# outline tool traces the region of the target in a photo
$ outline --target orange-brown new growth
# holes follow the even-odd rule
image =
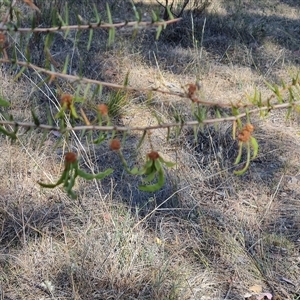
[[[188,91],[189,96],[193,96],[197,89],[197,86],[194,84],[189,84]]]
[[[155,161],[153,160],[157,160],[159,157],[159,155],[157,151],[151,151],[148,155],[149,159]]]
[[[39,12],[40,13],[41,13],[40,9],[34,4],[32,0],[23,0],[24,4],[25,3],[33,9]]]
[[[248,142],[250,138],[251,135],[249,131],[245,130],[243,130],[243,131],[239,133],[238,138],[239,141],[242,142]]]
[[[99,104],[98,106],[98,110],[100,114],[104,116],[108,115],[108,106],[105,104]]]
[[[1,47],[4,46],[6,39],[5,35],[2,33],[0,33],[0,45]]]
[[[70,109],[71,106],[73,101],[73,97],[69,94],[63,94],[61,97],[60,102],[62,107],[66,107],[66,108]]]
[[[241,131],[238,136],[238,140],[241,142],[248,142],[250,140],[251,134],[254,130],[254,126],[251,124],[249,123],[245,125]]]
[[[69,164],[72,163],[76,162],[77,160],[77,156],[76,154],[72,152],[68,152],[67,154],[66,152],[65,159],[65,163]]]
[[[244,128],[244,130],[246,130],[250,132],[251,134],[254,130],[254,126],[251,124],[246,124]]]
[[[198,88],[196,84],[188,84],[187,97],[193,101],[195,103],[200,103],[200,102],[196,95],[196,90],[197,92]]]
[[[113,150],[119,150],[121,147],[121,143],[119,139],[115,138],[116,139],[111,140],[110,145],[110,149]]]

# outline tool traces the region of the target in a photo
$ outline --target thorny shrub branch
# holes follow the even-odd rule
[[[152,131],[152,130],[177,127],[191,127],[199,125],[199,121],[188,121],[180,123],[176,122],[172,123],[162,123],[157,125],[128,127],[126,126],[109,126],[87,125],[78,126],[70,127],[65,127],[63,132],[70,131],[83,131],[88,130],[110,132],[114,131],[119,132],[146,131]],[[37,124],[29,122],[10,121],[4,120],[0,120],[0,125],[5,125],[16,126],[26,128],[32,128],[50,131],[59,131],[62,129],[58,126],[54,126],[45,124]],[[296,107],[300,107],[300,100],[296,102],[273,105],[272,108],[265,106],[266,107],[257,108],[248,111],[248,114],[251,114],[259,112],[264,111],[270,112],[271,110],[282,109],[286,109]],[[202,121],[202,125],[207,125],[220,123],[227,122],[234,122],[242,118],[247,116],[247,112],[241,113],[235,116],[232,116],[220,118],[206,119]]]
[[[174,167],[174,163],[165,161],[159,152],[153,148],[150,138],[153,130],[167,128],[167,140],[172,128],[180,128],[189,126],[194,128],[205,125],[226,122],[233,122],[233,137],[238,139],[238,155],[234,164],[240,164],[242,153],[246,147],[247,157],[242,169],[235,170],[234,174],[241,175],[246,171],[250,164],[250,160],[255,159],[258,153],[258,143],[253,135],[254,127],[249,119],[251,114],[258,113],[262,116],[266,116],[271,111],[277,109],[287,109],[289,115],[292,110],[300,112],[300,101],[298,92],[300,81],[298,77],[292,79],[292,83],[288,85],[282,83],[282,87],[266,83],[272,93],[267,99],[263,100],[260,93],[256,90],[253,96],[246,95],[247,102],[242,99],[234,103],[230,101],[226,103],[216,103],[202,99],[199,95],[199,85],[192,83],[182,86],[182,92],[174,92],[160,88],[136,88],[128,85],[128,77],[123,85],[116,84],[67,74],[68,59],[64,65],[63,71],[59,72],[35,65],[30,62],[30,56],[26,56],[27,61],[18,61],[12,47],[8,42],[6,32],[13,32],[23,33],[32,32],[43,32],[48,33],[60,31],[65,31],[67,35],[70,30],[85,30],[108,29],[109,33],[109,45],[114,39],[114,29],[126,26],[130,26],[134,28],[157,26],[157,37],[166,25],[179,21],[179,19],[173,19],[162,22],[156,14],[151,22],[140,22],[140,15],[134,7],[135,16],[138,21],[132,22],[113,23],[109,7],[107,5],[107,12],[109,23],[102,22],[96,11],[97,23],[82,24],[80,20],[78,25],[69,25],[68,14],[66,14],[65,21],[59,14],[60,25],[47,28],[19,28],[8,20],[17,1],[13,0],[0,25],[0,53],[3,57],[0,62],[22,67],[16,78],[20,77],[26,69],[32,69],[37,72],[49,75],[42,83],[51,82],[58,78],[66,80],[73,83],[86,84],[85,96],[65,94],[60,90],[60,110],[54,117],[58,122],[58,126],[48,125],[53,123],[51,119],[48,124],[41,124],[34,111],[31,112],[34,123],[14,121],[12,115],[5,119],[0,121],[0,132],[13,140],[17,140],[19,128],[36,129],[59,132],[60,137],[64,137],[69,131],[79,131],[88,133],[99,132],[99,136],[94,140],[90,134],[90,142],[97,144],[108,140],[111,150],[118,153],[126,172],[135,176],[142,176],[142,183],[139,187],[142,191],[153,192],[162,188],[165,182],[164,167]],[[79,113],[77,113],[78,108],[86,99],[91,86],[95,86],[96,94],[101,94],[103,86],[123,91],[155,92],[172,95],[190,100],[192,114],[196,120],[186,121],[180,117],[174,115],[176,122],[166,123],[159,123],[155,125],[130,127],[113,125],[110,119],[108,106],[103,102],[98,107],[96,120],[97,125],[92,125],[81,108]],[[61,176],[55,184],[38,183],[44,188],[53,188],[62,184],[69,197],[78,198],[73,189],[75,181],[78,176],[87,180],[96,179],[102,179],[114,172],[110,168],[98,174],[87,174],[79,168],[79,161],[76,153],[70,152],[65,155],[65,167]],[[132,132],[139,131],[143,132],[139,145],[144,141],[145,136],[148,136],[150,143],[150,149],[141,167],[136,166],[130,169],[122,152],[122,143],[116,136],[116,132]],[[30,0],[22,1],[40,14],[40,9]],[[206,107],[215,108],[215,118],[208,118]],[[0,97],[0,107],[9,107],[10,103]],[[231,116],[220,112],[220,108],[231,108]],[[49,51],[49,44],[45,44],[45,52]],[[245,116],[247,120],[245,125],[241,120]],[[92,40],[92,35],[90,34],[88,49]],[[7,54],[11,54],[13,58],[9,59]],[[86,125],[77,125],[82,121]]]
[[[112,24],[103,22],[99,23],[90,23],[86,25],[75,25],[59,26],[43,28],[38,27],[34,28],[21,28],[13,27],[14,32],[26,33],[30,32],[36,33],[40,32],[41,33],[47,33],[61,31],[77,30],[102,29],[116,28],[129,27],[138,27],[142,28],[144,27],[163,26],[171,24],[177,22],[181,20],[181,18],[178,18],[170,20],[151,22],[134,21],[128,22],[124,22],[116,23]],[[9,29],[8,26],[0,24],[0,31],[6,31]]]
[[[184,92],[173,92],[169,90],[165,90],[158,88],[137,88],[126,85],[115,84],[109,82],[96,80],[78,76],[51,71],[33,64],[29,62],[19,61],[15,61],[7,59],[0,59],[0,62],[5,63],[13,64],[32,69],[49,75],[49,81],[52,81],[56,78],[60,78],[65,79],[71,82],[79,82],[87,84],[94,84],[99,86],[103,86],[115,89],[131,91],[148,92],[156,92],[164,94],[171,95],[183,98],[189,98],[192,102],[207,106],[214,107],[218,107],[229,108],[234,107],[239,109],[252,107],[254,106],[258,106],[258,111],[271,109],[277,107],[271,104],[271,100],[277,97],[277,93],[280,94],[290,90],[293,87],[300,84],[300,79],[294,79],[292,83],[275,92],[275,88],[268,84],[273,90],[274,94],[270,95],[267,99],[259,103],[248,101],[247,103],[243,103],[242,100],[239,100],[234,103],[231,102],[227,103],[219,103],[200,99],[195,95],[198,90],[196,84],[188,84],[188,89]],[[277,106],[278,108],[286,108],[290,106]],[[182,86],[183,90],[186,88]],[[247,96],[248,99],[251,96]],[[257,110],[253,111],[256,112]]]

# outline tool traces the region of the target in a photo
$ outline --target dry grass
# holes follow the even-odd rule
[[[265,119],[253,118],[260,147],[259,157],[252,163],[249,171],[242,177],[233,176],[232,169],[237,149],[229,124],[222,124],[220,128],[208,127],[198,133],[195,145],[193,131],[187,128],[178,140],[173,135],[167,144],[164,130],[152,134],[152,143],[166,158],[177,162],[177,168],[168,172],[166,185],[161,191],[151,194],[138,191],[136,179],[123,172],[117,155],[109,150],[107,144],[91,145],[74,134],[56,149],[57,138],[52,132],[47,135],[45,142],[41,146],[42,132],[32,132],[22,136],[13,144],[1,135],[0,174],[0,299],[207,299],[243,299],[255,284],[264,291],[279,295],[283,299],[297,300],[300,296],[300,191],[299,116],[294,115],[285,123],[285,112],[275,112]],[[58,35],[52,53],[59,66],[63,62],[67,53],[73,54],[69,72],[78,72],[78,58],[83,59],[85,76],[120,84],[130,69],[130,85],[137,87],[160,87],[181,91],[187,83],[200,79],[202,87],[202,97],[216,103],[239,100],[258,87],[264,95],[269,95],[263,80],[280,83],[280,79],[287,80],[299,70],[299,28],[300,8],[297,1],[228,1],[212,0],[211,5],[191,22],[190,11],[186,12],[182,21],[163,32],[160,41],[154,41],[155,33],[151,30],[142,30],[133,41],[128,30],[118,30],[116,44],[110,49],[106,47],[107,32],[96,32],[90,52],[86,50],[87,32],[82,35],[77,45],[73,35],[64,40]],[[46,121],[45,106],[50,106],[52,115],[56,113],[56,86],[52,85],[37,89],[38,75],[27,72],[16,83],[6,67],[0,73],[0,96],[11,101],[11,112],[17,120],[29,120],[32,105]],[[176,109],[190,119],[189,101],[163,95],[148,95],[140,93],[129,93],[114,117],[114,122],[129,125],[147,125],[157,123],[157,116],[168,122]],[[80,181],[76,186],[80,201],[71,201],[60,189],[44,190],[37,185],[36,181],[55,181],[62,169],[61,156],[70,149],[78,151],[81,156],[80,165],[90,172],[97,172],[107,167],[115,168],[114,176],[101,182]],[[140,156],[132,156],[140,134],[132,132],[124,146],[124,156],[139,161],[149,149],[149,142],[144,143]],[[111,1],[115,20],[132,17],[131,4],[126,1]],[[93,17],[91,3],[73,1],[74,8],[80,8],[80,16],[88,20]],[[43,64],[42,46],[43,36],[38,36],[38,41],[32,40],[35,64]],[[148,19],[152,8],[160,8],[156,1],[134,1]],[[104,90],[103,98],[94,101],[110,101],[115,94],[109,90]],[[45,2],[36,1],[43,11],[45,20],[50,19]],[[75,87],[60,81],[60,88],[71,92]],[[85,109],[89,110],[96,103],[87,103]],[[98,4],[99,10],[105,11],[104,4]],[[202,29],[206,17],[203,40]]]

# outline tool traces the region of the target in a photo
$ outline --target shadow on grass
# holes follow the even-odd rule
[[[292,0],[280,0],[280,2],[286,4],[291,7],[300,7],[300,3],[298,1]]]
[[[279,265],[281,276],[295,281],[297,277],[289,273],[291,268],[297,268],[294,264],[300,236],[300,220],[297,212],[300,196],[299,192],[282,190],[280,179],[287,167],[282,157],[295,150],[295,142],[288,137],[275,140],[265,139],[269,132],[257,130],[256,135],[260,145],[260,156],[252,163],[249,171],[242,177],[234,177],[228,171],[220,175],[219,168],[212,162],[218,158],[218,154],[209,160],[213,150],[228,146],[233,147],[230,132],[219,133],[212,127],[199,134],[200,147],[195,147],[189,150],[187,145],[182,145],[184,152],[191,151],[191,156],[201,168],[196,170],[189,169],[189,165],[198,166],[192,162],[182,160],[188,169],[180,171],[181,183],[176,175],[177,188],[170,184],[173,174],[169,173],[166,185],[162,191],[151,195],[138,191],[135,179],[124,176],[119,159],[115,152],[109,151],[105,154],[106,144],[96,149],[96,157],[92,162],[100,168],[113,167],[116,171],[112,178],[104,180],[101,185],[106,194],[112,195],[110,204],[124,206],[124,209],[114,216],[115,225],[110,231],[104,226],[107,221],[102,216],[103,210],[94,190],[79,190],[85,195],[82,202],[85,212],[76,202],[58,197],[37,206],[35,196],[22,198],[23,204],[6,200],[3,193],[1,200],[1,217],[3,224],[0,235],[2,255],[24,250],[33,243],[39,244],[51,237],[55,242],[52,251],[60,248],[57,243],[79,243],[69,249],[69,262],[61,264],[61,259],[47,271],[56,287],[56,293],[71,294],[75,286],[77,294],[86,297],[112,295],[125,299],[130,296],[136,299],[159,299],[173,295],[173,299],[181,299],[175,287],[170,287],[170,272],[175,271],[171,262],[183,259],[185,265],[190,264],[197,270],[215,269],[218,274],[218,295],[225,295],[228,287],[225,279],[238,272],[241,285],[248,285],[267,272],[273,288],[280,292],[283,288],[290,296],[295,292],[294,288],[279,281],[276,274]],[[176,205],[168,204],[147,217],[143,223],[146,234],[155,236],[166,245],[163,251],[165,260],[170,254],[170,265],[157,268],[159,282],[151,281],[151,272],[143,277],[137,272],[138,281],[132,274],[126,273],[126,259],[118,254],[125,247],[123,255],[128,255],[124,241],[129,228],[159,205],[159,201],[164,200],[181,186],[189,186],[177,194]],[[134,149],[137,136],[130,136],[124,146],[124,156],[130,158]],[[233,150],[222,153],[224,166],[231,164],[235,153]],[[229,299],[234,299],[244,291],[234,284]],[[190,143],[195,137],[186,135],[182,143]],[[111,279],[109,270],[117,272],[118,276]],[[108,257],[115,255],[121,261],[117,263]],[[19,285],[27,282],[19,275]],[[156,198],[157,202],[148,202],[151,197]],[[142,254],[150,246],[146,242]],[[136,214],[136,205],[142,214]],[[175,283],[176,273],[171,276]],[[118,264],[121,274],[115,269]],[[220,286],[220,277],[225,281]],[[210,138],[214,139],[212,147]],[[241,269],[241,261],[245,267]],[[116,227],[121,226],[115,233]]]
[[[162,205],[162,207],[173,207],[178,205],[176,195],[172,196],[177,191],[177,182],[178,178],[173,178],[173,174],[177,171],[165,168],[165,172],[166,182],[162,189],[156,192],[145,192],[138,189],[139,185],[143,184],[141,176],[135,176],[127,173],[125,170],[118,153],[110,150],[107,142],[105,142],[99,146],[95,146],[96,157],[92,158],[92,164],[101,167],[101,169],[109,167],[114,169],[113,174],[100,182],[104,193],[111,194],[111,191],[114,199],[119,199],[123,202],[132,207],[133,211],[137,211],[142,215],[148,213],[158,205]],[[140,151],[144,154],[137,153],[136,149],[141,137],[134,135],[127,135],[125,142],[122,146],[122,152],[126,161],[130,169],[134,167],[141,168],[146,160],[146,156],[150,151],[151,147],[145,141],[145,144]],[[152,141],[154,145],[158,145],[159,142],[161,146],[167,142],[159,140],[155,137],[153,138],[157,141]],[[161,203],[170,197],[170,198],[165,204]],[[119,139],[123,140],[121,135]],[[156,182],[155,178],[152,184]]]
[[[168,260],[155,242],[145,242],[149,237],[143,238],[143,229],[132,235],[129,230],[134,223],[130,210],[124,205],[108,203],[110,210],[104,212],[93,190],[93,197],[85,198],[84,206],[89,205],[85,211],[76,201],[65,200],[53,196],[47,200],[42,202],[33,195],[27,197],[23,192],[21,198],[17,200],[18,195],[2,193],[0,200],[0,217],[2,224],[0,234],[1,247],[0,252],[0,275],[5,279],[1,287],[8,299],[32,299],[43,296],[74,297],[74,292],[78,298],[91,299],[183,299],[179,295],[183,287],[178,281],[182,274],[176,273],[177,267]],[[45,285],[46,280],[55,289],[50,292]],[[109,213],[112,218],[113,224],[107,218]]]
[[[206,14],[201,18],[194,21],[194,32],[192,29],[190,20],[188,18],[180,22],[168,26],[166,30],[162,32],[159,41],[150,43],[145,42],[144,52],[148,54],[150,50],[155,54],[160,66],[176,74],[181,74],[186,68],[186,66],[195,61],[197,55],[191,51],[183,51],[182,49],[195,49],[200,46],[201,39],[202,41],[203,50],[216,61],[222,64],[230,64],[240,66],[246,66],[262,74],[266,72],[267,61],[275,61],[283,54],[292,63],[299,65],[300,62],[298,53],[299,47],[298,41],[300,37],[300,21],[292,19],[276,16],[265,16],[250,14],[244,12],[230,16],[222,16],[215,14]],[[204,32],[203,41],[201,36],[205,19],[206,21]],[[204,56],[200,61],[204,66],[207,58]],[[157,64],[155,60],[149,60],[153,65]],[[197,40],[197,46],[193,45],[193,41]],[[279,51],[287,51],[285,54]]]
[[[63,65],[68,55],[70,59],[68,72],[82,75],[93,79],[120,82],[118,64],[119,62],[107,54],[111,51],[116,53],[124,50],[124,39],[128,44],[131,52],[139,52],[150,65],[156,66],[157,62],[160,68],[168,70],[175,74],[180,74],[192,71],[186,66],[196,63],[194,59],[199,60],[199,53],[194,53],[201,45],[209,57],[218,63],[242,66],[247,66],[261,74],[265,74],[269,67],[269,62],[274,61],[280,66],[281,62],[280,57],[296,65],[300,64],[298,52],[299,51],[300,25],[299,18],[293,19],[273,14],[260,14],[254,13],[246,6],[224,2],[223,6],[226,11],[223,15],[209,11],[204,11],[201,16],[194,19],[193,28],[190,16],[191,12],[186,10],[183,18],[180,22],[170,25],[162,32],[159,40],[155,42],[155,31],[146,28],[138,33],[136,38],[132,39],[132,30],[116,30],[116,41],[112,48],[107,46],[108,30],[94,30],[90,51],[87,50],[87,42],[89,38],[89,32],[72,33],[65,39],[60,33],[54,33],[53,44],[49,50],[59,70]],[[124,1],[115,4],[111,3],[113,19],[117,22],[128,20],[134,20],[134,13],[130,1]],[[43,43],[45,35],[37,34],[28,41],[33,54],[32,62],[41,65],[45,59]],[[156,4],[137,3],[137,9],[143,12],[159,11],[160,6]],[[95,22],[94,8],[91,2],[85,9],[83,18]],[[75,1],[76,6],[70,13],[70,23],[77,23],[76,13],[80,12],[80,8],[85,2]],[[104,20],[108,19],[104,3],[97,3],[96,6]],[[257,9],[264,8],[265,4],[261,1],[255,4]],[[203,57],[200,65],[205,65],[208,57]],[[290,5],[298,6],[297,1],[288,1]],[[203,39],[202,34],[204,20],[206,20]],[[46,26],[50,24],[42,24]]]
[[[163,210],[156,211],[144,222],[148,231],[160,234],[160,238],[173,243],[170,252],[185,255],[184,259],[195,264],[197,268],[206,264],[222,275],[223,289],[227,287],[227,281],[234,272],[241,273],[237,264],[241,263],[248,268],[248,255],[267,268],[274,282],[288,291],[292,289],[279,282],[276,276],[278,264],[282,263],[281,274],[287,278],[294,275],[289,274],[290,268],[284,268],[285,265],[296,268],[294,252],[298,249],[300,227],[299,214],[299,191],[281,191],[280,179],[287,167],[281,156],[288,156],[288,145],[293,145],[293,139],[284,136],[280,147],[278,141],[267,139],[270,134],[260,131],[256,134],[261,147],[260,156],[251,164],[249,172],[240,178],[233,177],[230,172],[219,174],[219,165],[230,166],[235,157],[234,142],[228,137],[228,133],[220,135],[211,130],[199,134],[198,145],[192,147],[191,155],[197,164],[183,160],[187,167],[186,173],[179,171],[176,177],[172,172],[168,173],[166,185],[161,191],[152,194],[140,192],[136,178],[124,173],[118,156],[114,152],[108,151],[105,144],[96,149],[96,156],[92,162],[102,170],[106,166],[112,167],[116,170],[111,178],[105,179],[102,183],[103,193],[112,194],[112,198],[128,205],[131,211],[137,207],[141,217],[147,215],[161,203],[183,186],[188,186],[162,206]],[[33,198],[21,211],[17,202],[8,204],[1,200],[3,224],[0,237],[4,252],[21,249],[25,241],[36,241],[43,238],[42,232],[50,232],[63,240],[60,214],[70,220],[69,228],[84,228],[89,216],[85,220],[76,219],[78,211],[72,209],[72,203],[60,208],[61,204],[36,206]],[[293,38],[279,30],[274,30],[275,26],[285,22],[294,30],[300,24],[297,20],[293,24],[287,19],[275,17],[260,17],[256,15],[243,14],[232,16],[232,24],[224,17],[206,14],[208,30],[203,42],[207,51],[213,55],[222,56],[230,44],[236,41],[249,46],[253,42],[263,46],[265,39],[270,38],[284,48],[291,51],[296,50]],[[106,261],[98,261],[87,254],[94,246],[99,253],[101,250],[92,243],[88,249],[73,250],[74,262],[62,267],[55,278],[63,295],[67,286],[68,293],[72,294],[74,285],[78,287],[78,292],[85,297],[104,297],[113,293],[121,298],[124,293],[140,299],[151,299],[163,296],[157,294],[157,287],[146,279],[133,289],[130,283],[126,283],[126,274],[121,274],[119,281],[109,277],[101,278],[102,266],[91,275],[87,270],[99,263],[105,265]],[[191,30],[187,27],[182,29],[177,24],[163,33],[161,43],[190,47]],[[130,136],[125,144],[124,155],[130,159],[138,139],[136,136]],[[82,52],[79,56],[85,58],[95,77],[102,66],[94,68],[93,63],[95,56],[88,57],[88,52]],[[90,212],[95,219],[99,218],[96,208],[91,206]],[[117,252],[122,247],[121,238],[120,243],[107,254]],[[55,51],[64,51],[64,44],[60,49],[57,42]],[[248,218],[251,214],[259,216],[261,220]],[[185,136],[186,140],[191,144],[193,137]],[[85,261],[88,256],[89,265],[79,264]],[[251,23],[247,24],[240,23],[243,18]],[[99,242],[109,241],[110,231],[106,238]],[[202,19],[196,32],[201,32]],[[93,55],[100,55],[96,46]],[[182,37],[184,29],[189,35]],[[91,189],[90,194],[95,197],[95,191]],[[180,239],[188,243],[181,246]],[[242,252],[236,254],[234,246]],[[199,170],[194,172],[190,165],[195,169],[200,166]],[[182,183],[177,179],[184,176]],[[86,232],[92,228],[87,226]],[[243,278],[245,284],[250,284]],[[93,242],[98,241],[94,236]],[[75,69],[79,66],[71,65]],[[241,211],[241,207],[248,208]]]
[[[271,14],[259,14],[251,12],[245,7],[234,10],[232,6],[224,4],[227,13],[221,15],[216,13],[204,11],[202,15],[194,19],[193,28],[189,12],[187,10],[182,21],[170,25],[161,33],[159,41],[155,41],[155,32],[151,29],[143,29],[133,40],[130,28],[125,35],[120,29],[116,31],[115,51],[123,48],[125,39],[131,52],[139,52],[148,63],[154,66],[158,63],[161,68],[176,74],[182,74],[190,71],[188,65],[196,63],[195,58],[200,54],[195,52],[201,45],[207,55],[213,60],[222,64],[228,64],[249,67],[260,74],[265,74],[269,67],[269,61],[275,61],[279,68],[281,63],[280,57],[296,65],[300,64],[298,52],[299,48],[298,41],[300,37],[300,20]],[[104,75],[108,72],[118,72],[116,66],[117,62],[113,61],[111,66],[106,63],[107,57],[103,56],[103,51],[108,50],[106,47],[107,33],[100,30],[94,32],[95,38],[90,51],[85,50],[84,43],[88,38],[88,32],[83,33],[78,46],[80,59],[85,66],[84,74],[95,79],[102,79],[115,80]],[[157,5],[137,4],[138,9],[148,11],[157,10]],[[133,19],[131,7],[128,3],[126,13],[129,19]],[[203,67],[207,62],[207,56],[199,59]],[[202,32],[205,19],[206,22],[202,41]],[[256,3],[257,7],[264,6],[263,3]],[[115,14],[119,15],[120,10]],[[132,43],[127,42],[132,39]]]

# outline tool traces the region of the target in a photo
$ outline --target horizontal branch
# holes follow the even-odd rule
[[[75,82],[77,81],[82,83],[100,85],[115,89],[140,92],[156,92],[176,96],[182,98],[190,99],[191,100],[187,93],[174,92],[170,91],[163,90],[159,88],[138,88],[116,84],[87,78],[73,75],[58,73],[60,72],[51,71],[46,69],[27,62],[19,61],[12,61],[8,59],[0,59],[0,62],[5,63],[15,64],[33,69],[33,70],[44,73],[50,76],[52,79],[56,77],[65,79],[71,82]],[[238,104],[230,103],[219,103],[197,99],[197,103],[202,105],[214,107],[230,107],[234,106],[238,108],[244,108],[253,106],[253,103],[245,104],[236,103]]]
[[[35,27],[37,28],[14,28],[13,31],[22,33],[33,32],[43,32],[45,33],[61,31],[76,30],[99,29],[99,28],[104,29],[114,28],[131,27],[149,27],[156,26],[154,27],[162,26],[170,24],[177,22],[181,20],[181,18],[178,18],[174,19],[165,21],[149,22],[143,22],[135,21],[115,23],[113,24],[103,22],[97,23],[92,23],[81,25],[74,25],[60,26],[45,28]],[[0,27],[0,31],[6,31],[10,29],[7,26],[7,25],[3,25]]]
[[[108,126],[86,125],[81,125],[73,127],[67,127],[62,130],[65,131],[80,131],[87,130],[111,132],[112,131],[122,132],[139,131],[149,131],[159,129],[179,127],[190,127],[197,126],[201,124],[206,125],[219,123],[226,122],[233,122],[241,118],[246,116],[248,114],[252,114],[256,112],[265,111],[269,111],[277,109],[285,109],[300,105],[300,100],[292,103],[286,103],[274,105],[272,107],[268,106],[257,108],[244,113],[239,114],[235,116],[231,116],[222,118],[216,118],[203,120],[200,124],[197,120],[178,123],[179,122],[169,123],[165,123],[149,126],[140,127],[140,126],[133,127],[121,126]],[[5,125],[16,126],[24,128],[32,128],[45,130],[50,131],[54,130],[60,132],[61,128],[58,126],[53,126],[44,124],[36,125],[35,123],[0,120],[0,125]]]
[[[160,93],[179,97],[191,100],[191,101],[204,106],[226,108],[230,108],[234,107],[239,109],[246,108],[252,108],[257,104],[250,102],[246,103],[242,103],[241,100],[237,100],[234,104],[231,100],[230,103],[218,103],[204,100],[196,98],[190,94],[189,89],[185,91],[183,86],[182,88],[185,92],[176,92],[168,91],[158,88],[140,88],[132,87],[127,85],[123,85],[101,81],[84,77],[76,76],[48,70],[42,67],[37,66],[28,62],[20,61],[16,61],[10,60],[6,58],[0,58],[0,63],[7,63],[24,67],[30,68],[38,72],[44,73],[49,75],[51,82],[55,78],[61,78],[67,80],[71,82],[79,82],[89,84],[94,84],[100,86],[104,86],[115,89],[148,93],[152,92],[156,92]],[[271,106],[272,108],[271,100],[277,97],[277,93],[282,93],[291,89],[295,85],[300,83],[299,78],[290,84],[283,87],[275,93],[275,90],[271,90],[274,92],[267,99],[260,104],[260,108],[263,108],[265,105],[269,110]],[[194,84],[188,84],[184,87],[189,86]]]

